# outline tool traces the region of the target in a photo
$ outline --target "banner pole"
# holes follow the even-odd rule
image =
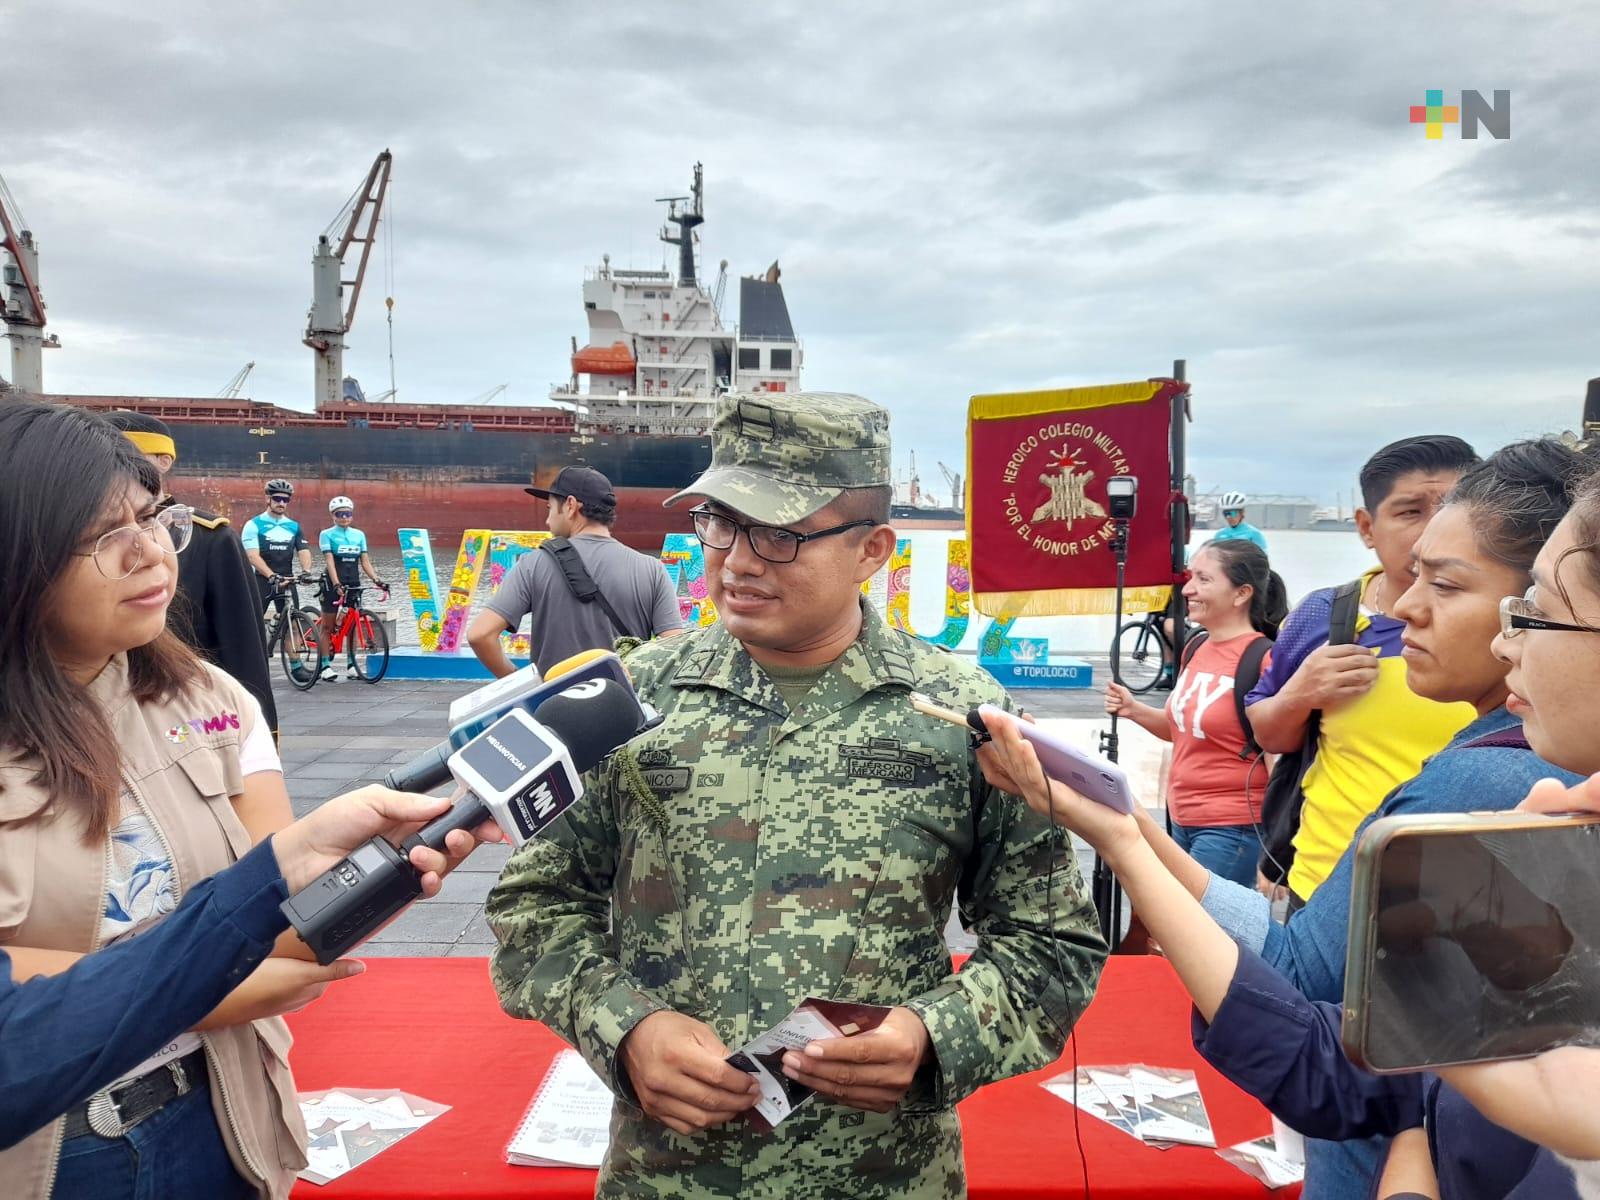
[[[1091,896],[1099,918],[1100,929],[1108,947],[1115,948],[1121,936],[1121,909],[1122,891],[1120,883],[1097,850],[1094,857],[1091,884]],[[1115,594],[1116,622],[1119,626],[1123,612],[1129,524],[1128,520],[1115,520],[1111,544],[1116,564]],[[1100,732],[1100,750],[1112,763],[1119,760],[1118,716],[1114,711],[1110,716],[1110,730]],[[1120,682],[1117,643],[1113,641],[1110,667],[1113,678]]]
[[[1190,413],[1188,387],[1180,387],[1174,391],[1171,403],[1170,438],[1171,494],[1174,498],[1169,507],[1171,540],[1173,585],[1167,612],[1168,626],[1171,631],[1173,651],[1168,685],[1174,687],[1186,640],[1186,606],[1178,581],[1187,569],[1187,547],[1190,530],[1190,500],[1185,496],[1187,423]],[[1186,385],[1186,360],[1178,359],[1173,364],[1173,380]],[[1170,807],[1165,810],[1166,831],[1171,834],[1172,822]]]

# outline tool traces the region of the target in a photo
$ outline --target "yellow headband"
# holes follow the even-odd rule
[[[169,435],[143,431],[129,430],[124,432],[124,436],[144,454],[164,454],[170,456],[176,463],[177,453],[174,441]]]

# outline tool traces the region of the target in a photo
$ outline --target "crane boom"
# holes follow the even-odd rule
[[[954,472],[943,462],[938,462],[938,466],[947,484],[951,490],[953,508],[963,509],[965,505],[965,499],[962,484],[962,478],[961,474]]]
[[[381,217],[392,168],[392,153],[386,149],[376,157],[367,175],[319,239],[313,256],[313,299],[303,342],[315,352],[315,403],[319,407],[341,403],[343,396],[343,337],[352,327]],[[361,247],[353,279],[343,279],[347,255],[354,244]]]
[[[46,324],[45,305],[38,283],[38,248],[4,180],[0,177],[0,248],[10,261],[0,260],[0,318],[7,327],[6,335],[11,344],[12,382],[19,390],[36,393],[43,392],[42,349],[59,347],[58,338],[42,333]]]
[[[255,365],[254,361],[249,361],[241,368],[217,394],[218,398],[233,399],[238,397],[243,389],[244,385]]]

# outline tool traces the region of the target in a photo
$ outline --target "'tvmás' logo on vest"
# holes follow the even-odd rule
[[[240,721],[237,713],[224,711],[210,716],[198,716],[189,718],[168,729],[165,733],[166,739],[175,744],[184,744],[191,732],[198,734],[221,732],[240,729]]]

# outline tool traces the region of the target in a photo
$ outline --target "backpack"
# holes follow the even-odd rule
[[[576,549],[568,539],[557,536],[540,543],[539,549],[550,554],[562,571],[571,593],[582,604],[598,603],[605,613],[617,634],[622,637],[641,637],[618,614],[591,577]],[[648,640],[651,631],[647,627],[640,640]]]
[[[1260,810],[1260,830],[1263,848],[1257,864],[1261,874],[1273,883],[1285,883],[1294,858],[1293,841],[1298,832],[1304,799],[1303,779],[1315,759],[1320,729],[1320,710],[1313,710],[1308,719],[1305,736],[1299,748],[1279,756],[1267,783]],[[1359,579],[1339,585],[1333,592],[1327,645],[1342,645],[1354,642],[1363,582]]]
[[[1236,714],[1245,738],[1245,745],[1238,756],[1247,762],[1263,753],[1253,737],[1253,729],[1246,713],[1245,698],[1258,682],[1265,656],[1274,645],[1273,639],[1261,633],[1244,650],[1239,660],[1234,680],[1233,697]],[[1199,648],[1208,638],[1208,633],[1202,630],[1186,641],[1180,663],[1179,673],[1186,669]]]

